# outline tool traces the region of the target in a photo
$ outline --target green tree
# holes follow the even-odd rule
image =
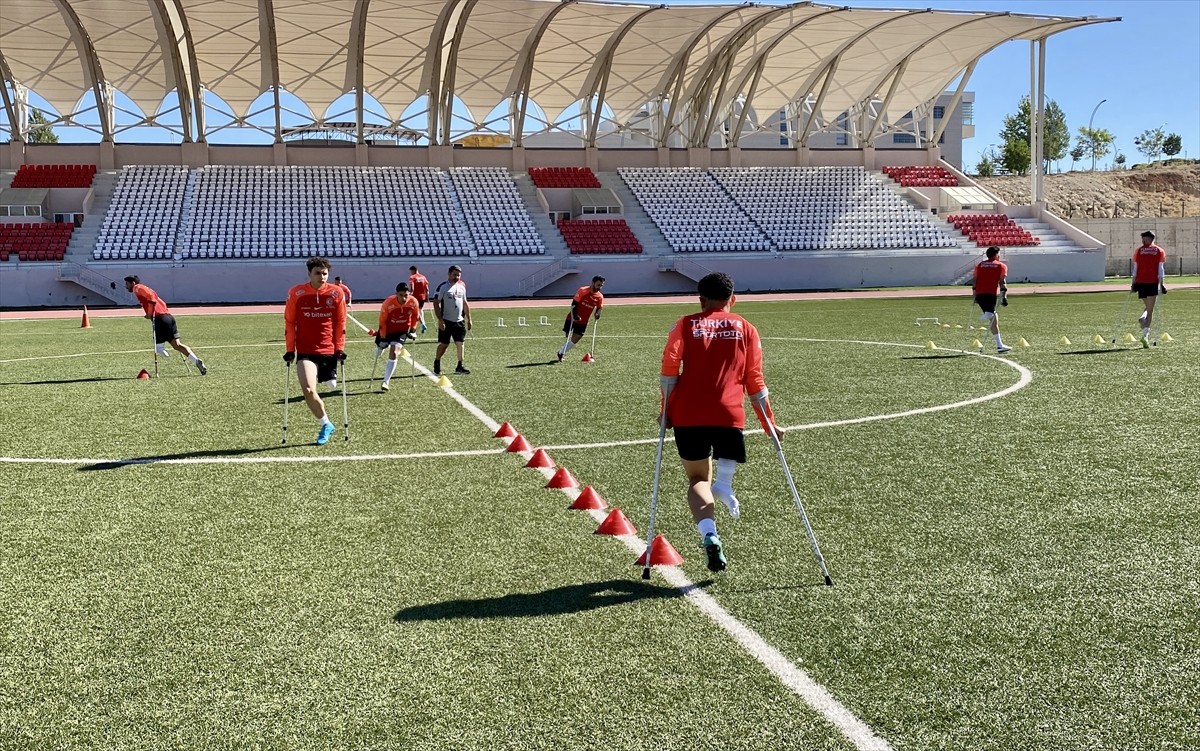
[[[1085,150],[1081,144],[1077,143],[1075,147],[1070,150],[1069,154],[1072,160],[1072,164],[1071,168],[1073,172],[1076,163],[1084,158],[1085,154]]]
[[[1030,147],[1028,142],[1016,140],[1011,140],[1004,143],[999,163],[1011,174],[1025,175],[1031,170]]]
[[[976,167],[976,175],[980,177],[992,177],[994,174],[994,168],[993,161],[986,155],[982,155]]]
[[[1044,168],[1048,168],[1050,161],[1058,161],[1067,155],[1070,144],[1070,136],[1063,110],[1054,100],[1048,100],[1043,114],[1044,118],[1042,152],[1042,160]],[[1031,130],[1031,111],[1030,100],[1027,96],[1019,99],[1017,113],[1005,116],[1000,136],[1004,143],[1005,165],[1012,171],[1021,174],[1028,172],[1030,164],[1016,170],[1007,161],[1008,156],[1019,154],[1021,149],[1010,148],[1010,144],[1019,141],[1025,144],[1024,153],[1028,154]]]
[[[27,135],[27,143],[34,144],[52,144],[60,142],[58,136],[54,133],[52,128],[44,114],[40,109],[32,108],[29,117],[29,131]]]
[[[1173,157],[1179,154],[1182,150],[1182,139],[1180,135],[1176,133],[1172,133],[1164,138],[1162,150],[1164,155],[1168,157]]]
[[[1133,140],[1138,150],[1152,162],[1157,161],[1158,157],[1163,153],[1164,142],[1166,137],[1161,127],[1144,131]]]
[[[1115,139],[1111,132],[1102,128],[1089,128],[1085,126],[1079,126],[1077,138],[1077,146],[1083,148],[1084,154],[1092,157],[1092,170],[1094,170],[1096,160],[1108,154],[1112,149]]]
[[[1114,158],[1114,162],[1118,168],[1123,169],[1126,163],[1126,156],[1122,153],[1117,153]]]

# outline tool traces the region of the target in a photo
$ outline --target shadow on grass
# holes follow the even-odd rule
[[[509,594],[500,597],[450,601],[407,607],[397,612],[392,619],[398,623],[460,619],[482,619],[512,617],[536,617],[567,614],[632,603],[642,600],[678,598],[684,596],[683,592],[675,588],[649,584],[633,579],[614,579],[607,581],[569,585],[534,593]],[[712,583],[706,581],[694,585],[702,588]]]
[[[517,368],[525,368],[559,364],[558,358],[548,361],[540,361],[507,365],[506,367],[510,369]]]
[[[944,354],[917,356],[907,356],[900,359],[905,360],[927,360],[950,359],[955,359],[967,356],[968,352],[955,350]]]
[[[117,469],[131,465],[146,465],[182,459],[234,456],[240,456],[292,448],[297,445],[305,444],[281,444],[272,446],[253,448],[239,448],[186,452],[174,454],[155,455],[100,462],[79,467],[80,472]]]
[[[1104,349],[1092,349],[1061,352],[1057,353],[1060,355],[1074,356],[1075,355],[1094,355],[1130,352],[1137,351],[1129,348],[1106,348]]]
[[[101,382],[136,380],[136,378],[130,377],[93,377],[89,378],[84,378],[15,382],[0,383],[0,386],[8,386],[23,385],[27,386],[46,385],[58,385]]]

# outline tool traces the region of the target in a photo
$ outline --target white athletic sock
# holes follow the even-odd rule
[[[995,342],[998,348],[1003,346],[1003,341],[1002,343],[1001,335],[998,333],[994,335]]]
[[[703,519],[698,522],[697,527],[702,539],[708,534],[716,535],[717,531],[715,521],[712,519]]]
[[[383,382],[388,384],[396,368],[398,360],[389,360],[386,362],[383,376]]]
[[[325,382],[326,386],[331,389],[337,388],[337,379],[333,378]]]
[[[201,360],[194,352],[188,356],[190,361],[194,364],[200,364]]]
[[[165,344],[160,343],[155,345],[155,349],[157,353],[161,356],[165,358],[169,356],[166,350]]]
[[[327,415],[323,416],[320,420],[320,425],[332,424]]]
[[[1150,329],[1149,327],[1142,327],[1143,337],[1149,338]]]
[[[572,340],[567,340],[564,345],[560,352],[565,355],[568,351],[576,345]]]
[[[734,459],[723,458],[716,461],[716,482],[731,487],[734,474],[737,467],[737,463]]]

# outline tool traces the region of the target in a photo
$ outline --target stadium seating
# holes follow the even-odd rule
[[[102,222],[92,257],[97,260],[158,259],[169,259],[173,257],[188,177],[188,168],[175,165],[132,165],[122,169],[115,184],[109,209]]]
[[[624,219],[597,219],[595,220],[560,220],[557,225],[572,254],[638,254],[643,252],[643,247],[627,224]]]
[[[979,247],[997,246],[1002,247],[1027,247],[1040,245],[1040,239],[1034,236],[1007,216],[1003,214],[980,213],[982,214],[959,214],[946,217],[948,221]]]
[[[479,255],[537,255],[546,253],[545,246],[526,208],[509,171],[500,167],[451,168],[450,177],[459,200],[471,235]]]
[[[591,169],[587,167],[529,167],[528,173],[537,188],[598,188],[602,187],[598,179]]]
[[[71,223],[42,223],[0,223],[0,261],[7,261],[11,257],[21,261],[62,261],[74,227]]]
[[[711,170],[713,177],[780,250],[921,249],[951,247],[958,245],[931,216],[918,209],[862,167],[842,166],[745,168],[719,168]]]
[[[16,188],[85,188],[90,186],[96,173],[96,165],[71,164],[67,165],[41,164],[30,165],[26,164],[19,167],[10,187]]]
[[[618,172],[653,222],[657,225],[674,252],[770,251],[772,243],[706,170],[694,168],[619,168]]]
[[[886,166],[882,168],[884,174],[904,187],[953,187],[959,184],[957,179],[953,173],[939,166],[921,166],[907,165],[905,166]]]

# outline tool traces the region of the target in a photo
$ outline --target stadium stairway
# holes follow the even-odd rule
[[[462,202],[449,173],[445,170],[438,170],[444,189],[449,197],[455,225],[460,235],[465,239],[468,249],[468,255],[472,258],[478,257],[478,247],[475,241],[475,237],[471,231]]]
[[[1040,245],[1035,248],[1020,248],[1021,251],[1039,250],[1045,252],[1077,251],[1083,249],[1061,233],[1051,228],[1050,224],[1032,219],[1013,218],[1014,222],[1040,240]]]
[[[661,231],[648,215],[619,174],[615,172],[597,172],[596,174],[602,186],[612,191],[622,204],[626,223],[643,247],[642,257],[673,256],[673,250]]]
[[[85,215],[83,225],[75,229],[68,244],[64,257],[65,261],[83,264],[90,263],[103,220],[110,207],[113,193],[119,172],[115,170],[101,170],[96,173],[92,181],[93,202],[89,212]]]
[[[513,179],[527,211],[545,246],[547,256],[553,258],[562,258],[571,254],[561,234],[551,222],[537,199],[536,188],[527,172],[511,173]]]

